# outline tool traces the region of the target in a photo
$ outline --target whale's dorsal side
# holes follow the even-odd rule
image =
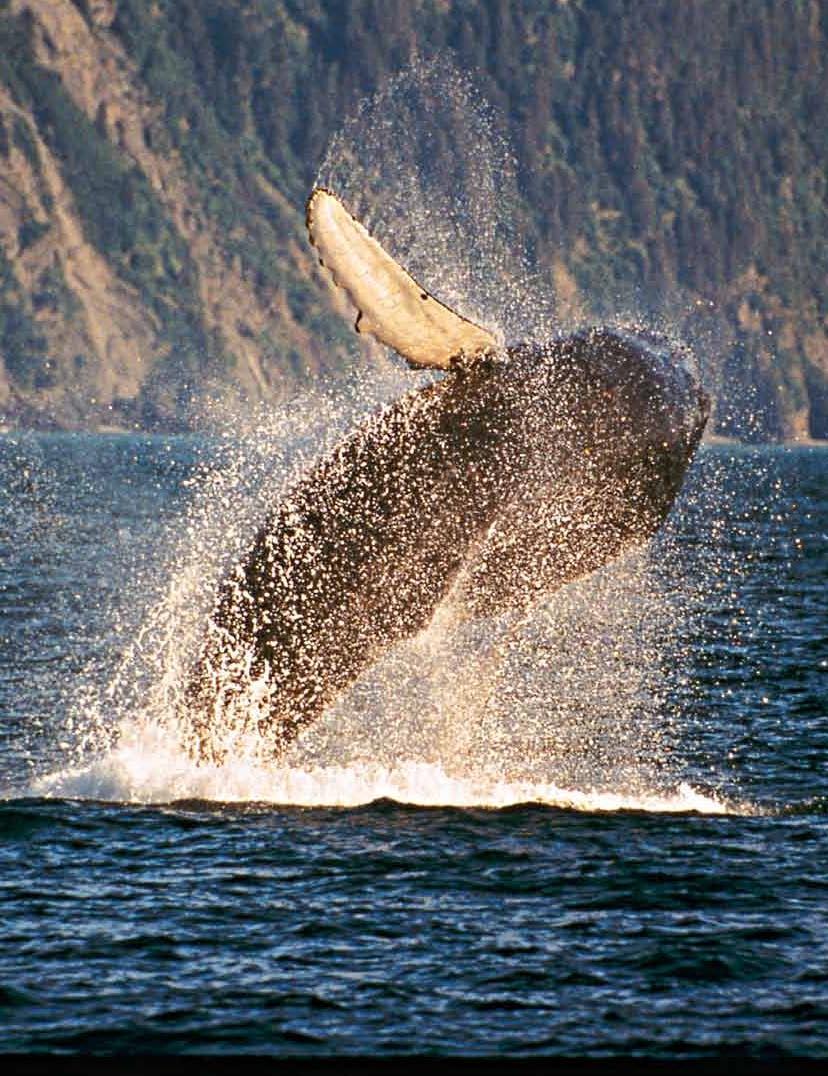
[[[370,335],[397,351],[412,367],[449,369],[455,360],[467,360],[498,349],[498,342],[492,333],[457,314],[434,297],[385,251],[361,223],[352,216],[337,197],[325,188],[317,187],[312,192],[306,207],[306,223],[311,243],[318,252],[320,263],[330,271],[335,284],[344,289],[358,310],[355,326],[357,332]]]
[[[358,328],[397,350],[411,365],[452,371],[420,384],[363,421],[334,449],[319,459],[277,500],[220,586],[182,696],[198,759],[218,762],[249,727],[268,734],[278,755],[383,655],[427,627],[445,602],[461,615],[482,618],[525,612],[541,599],[646,541],[665,521],[709,417],[709,402],[688,353],[657,334],[597,327],[576,334],[501,348],[491,333],[456,314],[419,286],[330,192],[317,187],[307,203],[307,227],[320,258],[359,309]]]

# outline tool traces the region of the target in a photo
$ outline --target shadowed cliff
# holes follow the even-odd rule
[[[411,60],[444,50],[459,68],[473,70],[480,90],[503,118],[520,163],[519,226],[539,272],[556,291],[559,311],[567,325],[628,310],[666,316],[706,357],[719,396],[715,429],[749,438],[828,437],[828,247],[826,237],[828,10],[816,0],[585,1],[550,5],[539,0],[288,2],[284,0],[5,0],[0,7],[0,416],[5,425],[185,428],[197,421],[203,395],[271,400],[312,374],[346,372],[357,349],[334,306],[341,301],[316,272],[302,233],[302,207],[326,143],[358,100]]]

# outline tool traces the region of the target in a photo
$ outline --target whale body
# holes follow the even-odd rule
[[[368,331],[396,347],[413,365],[446,369],[443,379],[411,391],[365,421],[297,481],[262,523],[241,560],[222,582],[185,694],[201,755],[211,756],[211,721],[253,682],[259,684],[256,725],[278,753],[387,650],[427,626],[438,608],[449,597],[458,616],[485,617],[529,609],[537,600],[650,539],[668,514],[705,427],[710,408],[688,351],[653,333],[594,328],[542,343],[501,347],[487,331],[453,315],[389,258],[337,201],[328,207],[336,216],[330,244],[325,230],[310,235],[334,263],[333,274],[360,306],[356,326],[365,332],[366,303],[375,302]],[[429,301],[429,321],[417,321]]]
[[[300,480],[262,524],[243,559],[222,583],[205,645],[191,675],[187,704],[200,721],[200,740],[209,744],[208,722],[218,693],[238,690],[231,667],[243,653],[245,676],[264,679],[273,692],[260,728],[278,749],[285,746],[387,649],[425,627],[449,592],[461,615],[488,616],[529,608],[535,601],[646,541],[663,522],[679,490],[707,419],[707,400],[690,374],[646,341],[599,328],[538,347],[515,348],[406,395],[363,424]]]

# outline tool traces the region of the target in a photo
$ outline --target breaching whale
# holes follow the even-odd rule
[[[262,522],[243,556],[222,581],[185,694],[201,757],[213,757],[211,723],[256,683],[258,703],[254,720],[278,752],[390,647],[426,627],[448,595],[461,616],[485,617],[530,608],[537,600],[651,538],[670,511],[707,421],[710,406],[689,351],[654,333],[595,327],[541,343],[501,345],[493,334],[447,308],[393,259],[330,191],[317,187],[306,205],[308,233],[321,261],[357,307],[356,329],[392,347],[413,366],[442,369],[444,377],[411,391],[369,418],[302,476]]]

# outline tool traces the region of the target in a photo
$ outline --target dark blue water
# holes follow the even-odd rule
[[[502,703],[515,736],[523,723],[544,731],[547,756],[521,773],[464,776],[459,747],[429,759],[338,759],[328,741],[284,771],[250,764],[199,774],[144,722],[127,729],[130,676],[151,682],[155,665],[135,659],[137,632],[179,569],[182,531],[201,481],[197,467],[215,446],[184,438],[8,435],[0,444],[0,1049],[307,1053],[636,1054],[652,1056],[828,1054],[828,613],[828,451],[706,448],[667,532],[651,553],[651,592],[627,604],[648,614],[636,628],[643,648],[614,652],[604,714],[593,697],[587,709],[575,676],[565,712],[528,694]],[[612,640],[591,647],[582,613],[572,659],[560,630],[544,643],[556,684],[567,661],[596,662]],[[611,721],[627,721],[638,712],[646,736],[613,738]],[[668,642],[655,647],[646,625],[667,605]],[[543,678],[539,671],[512,661],[506,675]],[[628,606],[622,602],[612,630],[617,640]],[[638,694],[624,694],[634,670]]]

